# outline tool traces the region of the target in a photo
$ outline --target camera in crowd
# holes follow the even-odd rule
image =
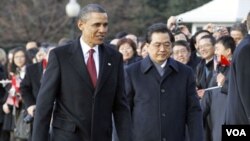
[[[175,27],[172,31],[172,33],[176,33],[181,32],[181,28],[180,23],[182,23],[183,19],[181,18],[176,18],[175,25]]]
[[[23,119],[26,124],[27,122],[27,124],[32,122],[34,119],[34,117],[29,114],[28,114],[23,118],[25,119]],[[34,112],[35,114],[35,109]]]
[[[34,119],[33,116],[32,116],[28,114],[27,117],[26,115],[24,119],[23,119],[25,123],[31,123],[33,120]]]
[[[216,32],[222,32],[223,31],[223,27],[221,26],[214,26],[212,33],[213,31],[213,33]]]

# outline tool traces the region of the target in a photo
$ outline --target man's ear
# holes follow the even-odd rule
[[[78,25],[79,30],[83,31],[84,30],[85,22],[81,20],[78,20],[77,23],[77,27]]]

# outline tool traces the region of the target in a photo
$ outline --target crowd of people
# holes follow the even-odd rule
[[[106,42],[105,37],[108,31],[108,15],[104,8],[97,4],[89,4],[82,8],[78,17],[77,26],[82,33],[80,37],[74,40],[64,38],[57,44],[40,44],[34,41],[27,42],[26,46],[14,48],[7,53],[0,48],[0,141],[109,141],[113,140],[128,141],[154,141],[158,140],[167,141],[222,141],[222,124],[250,124],[250,97],[249,90],[250,66],[249,62],[250,52],[250,12],[248,13],[246,21],[234,24],[230,27],[225,27],[209,23],[196,33],[190,33],[185,23],[180,23],[175,16],[171,16],[166,23],[154,23],[145,30],[147,34],[139,36],[123,31],[116,34],[113,40]]]

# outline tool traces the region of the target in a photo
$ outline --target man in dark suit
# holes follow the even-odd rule
[[[26,67],[26,73],[24,78],[21,83],[20,87],[22,98],[24,101],[25,107],[26,107],[29,114],[33,116],[33,114],[35,107],[36,100],[39,90],[40,86],[40,82],[43,72],[42,62],[40,62],[38,63],[32,64]]]
[[[32,141],[44,141],[48,140],[51,116],[53,111],[51,141],[111,141],[112,137],[112,112],[120,141],[129,141],[131,137],[131,124],[130,111],[124,91],[124,75],[122,55],[103,43],[108,27],[108,17],[106,12],[100,5],[94,4],[90,4],[81,9],[77,23],[78,27],[82,32],[82,36],[71,43],[54,49],[50,52],[48,64],[47,68],[43,77],[41,87],[37,99],[33,130]],[[54,102],[55,106],[53,110]]]
[[[40,48],[36,58],[40,57],[39,60],[41,60],[37,63],[29,65],[26,67],[26,71],[25,76],[20,85],[20,87],[21,95],[28,113],[29,115],[33,117],[34,116],[34,112],[36,105],[36,101],[39,90],[40,89],[41,81],[42,76],[45,71],[47,66],[48,54],[54,47],[55,46],[49,46],[46,48]],[[39,52],[42,52],[42,55],[39,56]]]
[[[204,88],[205,89],[213,86],[210,81],[211,81],[215,69],[214,68],[215,62],[214,58],[215,46],[214,48],[215,42],[215,38],[211,35],[203,35],[198,42],[198,49],[202,59],[198,65],[197,64],[196,73],[196,81],[197,93],[200,98],[204,97],[205,92]]]
[[[36,106],[36,101],[37,97],[40,87],[41,83],[40,83],[43,73],[45,69],[46,60],[44,60],[41,62],[29,65],[26,67],[26,71],[25,76],[20,85],[20,89],[22,98],[24,102],[25,107],[27,111],[27,115],[24,118],[25,122],[30,123],[31,123],[31,126],[32,126],[34,114]],[[31,130],[29,141],[31,141],[32,129],[31,127]]]
[[[185,127],[188,127],[190,139],[192,141],[203,141],[202,122],[202,113],[198,98],[196,94],[194,75],[192,69],[170,58],[172,48],[173,36],[168,28],[167,29],[165,24],[158,23],[151,26],[148,29],[146,37],[147,45],[147,50],[150,55],[143,60],[129,66],[126,70],[126,92],[129,98],[133,123],[132,127],[133,137],[133,141],[154,141],[158,140],[167,141],[181,141],[185,140]]]
[[[235,52],[234,53],[232,63],[230,68],[229,83],[228,99],[228,103],[226,113],[226,124],[250,124],[250,86],[249,88],[250,80],[250,12],[249,12],[247,17],[247,21],[248,33],[246,36],[240,43],[236,48]]]

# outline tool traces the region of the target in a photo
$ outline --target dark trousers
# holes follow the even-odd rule
[[[10,132],[8,131],[2,130],[2,128],[3,124],[1,122],[0,124],[0,141],[9,141],[10,139]]]

